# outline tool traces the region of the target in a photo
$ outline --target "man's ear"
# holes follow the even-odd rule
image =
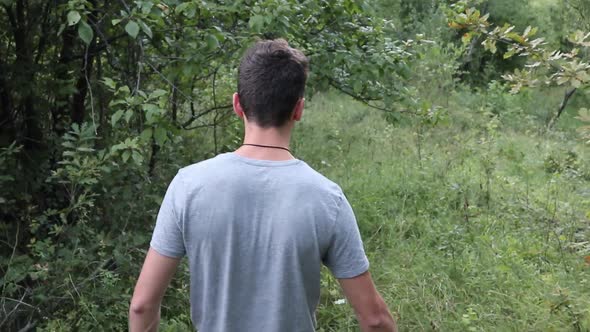
[[[234,112],[238,117],[243,119],[245,114],[241,104],[240,105],[239,97],[238,93],[234,93],[233,96],[233,108]]]
[[[303,113],[304,106],[305,100],[304,98],[300,98],[297,102],[295,106],[293,111],[292,120],[296,121],[300,121],[302,117]]]

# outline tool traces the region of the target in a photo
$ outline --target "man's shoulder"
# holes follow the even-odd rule
[[[184,167],[179,170],[179,174],[180,173],[188,175],[199,174],[206,170],[213,170],[218,169],[218,167],[227,162],[227,154],[219,154],[217,156],[197,162]]]
[[[209,179],[211,179],[219,177],[227,171],[226,167],[227,163],[224,160],[224,154],[221,154],[214,157],[194,163],[179,169],[176,177],[190,193],[192,191],[196,188],[199,187]]]
[[[320,191],[325,194],[331,194],[329,195],[339,196],[343,195],[341,188],[338,184],[327,177],[323,174],[316,170],[311,166],[304,162],[303,163],[306,170],[305,182],[312,188]]]
[[[242,178],[243,174],[242,168],[253,165],[230,153],[223,153],[211,158],[184,167],[179,170],[179,175],[186,184],[201,184],[222,181],[226,184],[236,178],[234,177]],[[342,196],[343,194],[339,185],[324,175],[302,160],[294,160],[293,162],[287,163],[285,165],[297,167],[297,170],[280,167],[284,172],[289,172],[290,182],[300,188],[331,196]],[[260,164],[254,164],[258,166],[265,165],[263,160]],[[249,180],[256,181],[255,177]]]

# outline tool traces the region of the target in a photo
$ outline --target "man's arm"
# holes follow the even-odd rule
[[[134,291],[130,306],[129,315],[129,331],[133,332],[138,331],[157,331],[160,319],[160,305],[166,289],[175,272],[180,261],[180,258],[174,258],[165,256],[150,248],[147,255]]]
[[[390,313],[386,304],[376,289],[368,271],[356,277],[338,279],[346,297],[353,308],[363,332],[396,332],[397,328],[394,320]]]

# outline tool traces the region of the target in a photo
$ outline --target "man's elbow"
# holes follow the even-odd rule
[[[146,332],[157,331],[160,317],[160,304],[142,300],[134,297],[131,301],[129,309],[129,331],[135,332],[136,331]]]
[[[151,303],[152,302],[142,299],[134,298],[131,300],[129,312],[131,316],[132,315],[140,316],[148,314],[153,314],[154,311],[159,309],[159,305]]]
[[[140,315],[144,314],[147,310],[147,308],[144,304],[138,303],[136,303],[132,301],[130,305],[130,309],[129,311],[130,315]]]

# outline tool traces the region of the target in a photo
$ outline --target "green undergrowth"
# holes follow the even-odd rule
[[[423,126],[418,117],[404,115],[396,121],[390,116],[334,93],[320,94],[308,101],[303,120],[297,125],[292,148],[295,154],[342,187],[355,211],[371,264],[371,272],[379,289],[397,320],[401,331],[590,331],[590,267],[586,262],[590,253],[590,151],[578,138],[575,129],[580,125],[567,110],[551,132],[544,129],[551,111],[550,100],[559,100],[560,92],[546,91],[510,96],[494,83],[484,92],[473,92],[459,88],[445,99],[445,116],[436,126]],[[87,278],[88,282],[76,284],[68,293],[76,305],[74,310],[40,324],[42,331],[87,330],[100,326],[105,330],[125,330],[128,304],[149,237],[157,209],[155,204],[143,230],[135,230],[134,243],[120,242],[105,236],[100,245],[110,249],[117,242],[117,268]],[[322,279],[322,295],[317,314],[319,331],[359,331],[351,306],[344,303],[337,282],[325,270]],[[184,261],[163,301],[161,331],[186,331],[191,329],[187,265]],[[186,154],[172,155],[159,190],[178,168],[208,157],[211,143],[189,133],[184,139]],[[220,152],[231,150],[240,139],[237,128],[234,133],[236,143],[220,146]],[[68,285],[75,283],[68,279],[63,284]]]
[[[590,331],[590,269],[584,258],[590,254],[590,183],[589,150],[575,137],[575,127],[560,126],[554,131],[544,131],[544,115],[531,113],[521,121],[514,121],[526,110],[494,113],[476,97],[471,103],[458,95],[451,104],[447,121],[423,133],[419,140],[411,118],[392,124],[384,120],[383,114],[340,96],[328,94],[312,100],[295,135],[295,153],[313,167],[341,185],[354,208],[371,262],[371,270],[379,289],[397,318],[401,331]],[[349,305],[336,304],[341,297],[337,284],[326,272],[323,280],[324,292],[318,313],[319,325],[322,331],[358,330]],[[564,122],[575,126],[576,122],[564,115]]]

